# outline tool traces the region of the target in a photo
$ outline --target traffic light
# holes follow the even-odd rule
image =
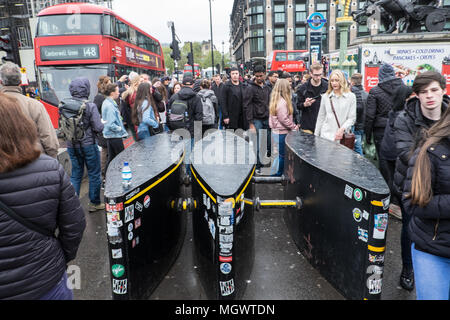
[[[180,52],[179,50],[178,41],[174,40],[170,46],[170,47],[172,50],[172,51],[171,55],[170,55],[173,60],[181,60]]]
[[[193,55],[190,51],[187,56],[187,61],[189,65],[193,66],[194,61],[193,59]]]
[[[6,56],[2,58],[3,63],[7,62],[8,61],[15,63],[16,63],[14,55],[14,51],[13,47],[12,38],[10,34],[6,34],[8,35],[0,36],[0,50],[6,52]]]

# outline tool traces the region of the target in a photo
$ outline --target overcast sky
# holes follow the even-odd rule
[[[159,40],[162,43],[171,43],[171,29],[167,25],[167,21],[174,21],[175,25],[176,33],[182,42],[194,41],[198,42],[210,40],[210,25],[209,0],[113,0],[113,10],[119,15]],[[222,52],[222,41],[225,41],[225,52],[227,52],[229,45],[229,30],[230,16],[234,0],[212,0],[213,40],[215,46],[218,51]]]

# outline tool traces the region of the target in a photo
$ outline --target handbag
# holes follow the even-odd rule
[[[55,238],[55,234],[53,232],[46,230],[35,224],[27,220],[20,216],[16,213],[14,211],[1,201],[0,202],[0,209],[1,209],[11,218],[17,222],[23,225],[29,229],[36,232],[41,234],[47,237]]]
[[[340,141],[340,145],[341,144],[354,151],[355,141],[356,138],[353,132],[344,132],[343,137]],[[332,109],[333,112],[337,123],[339,128],[341,127],[336,114],[333,102],[332,101],[331,97],[330,96],[330,101]]]

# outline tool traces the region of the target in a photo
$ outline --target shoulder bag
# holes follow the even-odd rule
[[[0,209],[4,211],[9,217],[31,230],[35,232],[39,233],[47,237],[55,238],[55,236],[53,232],[46,230],[41,227],[36,225],[20,216],[16,213],[14,211],[1,201],[0,202]]]
[[[340,141],[340,145],[341,144],[347,147],[352,150],[354,149],[355,141],[355,136],[353,132],[344,132],[343,137]],[[333,102],[332,101],[331,97],[330,96],[330,101],[333,113],[334,113],[335,118],[338,125],[338,128],[342,128],[341,127],[336,114]]]

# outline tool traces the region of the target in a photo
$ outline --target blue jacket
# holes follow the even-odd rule
[[[147,100],[143,101],[142,106],[138,106],[139,109],[143,109],[146,111],[144,111],[142,116],[142,120],[137,130],[137,133],[140,139],[143,139],[151,135],[148,127],[157,128],[158,128],[159,124],[157,120],[156,119],[154,112],[153,107],[149,105]]]
[[[128,136],[128,134],[124,127],[123,123],[121,119],[120,112],[116,102],[112,99],[108,97],[105,100],[102,105],[102,118],[105,124],[104,126],[103,133],[104,138],[108,139],[111,138],[123,138]]]
[[[81,142],[81,146],[85,146],[92,145],[96,143],[96,135],[102,133],[104,127],[99,113],[97,108],[95,104],[88,101],[86,109],[83,115],[83,122],[85,125],[85,134]],[[73,100],[84,101],[88,100],[90,93],[90,81],[86,78],[76,78],[70,83],[69,90]],[[78,144],[74,146],[67,140],[67,147],[71,148],[74,147],[80,148]]]

